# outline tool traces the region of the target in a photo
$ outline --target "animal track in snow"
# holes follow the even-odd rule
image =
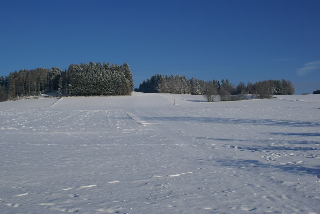
[[[246,211],[253,211],[257,209],[258,208],[250,208],[245,206],[241,206],[241,210]]]
[[[66,189],[61,189],[65,191],[66,191],[74,189],[72,188],[64,188]]]
[[[119,209],[120,210],[124,209],[122,208],[120,208],[116,210],[114,209],[109,208],[107,209],[100,208],[100,209],[95,210],[100,213],[120,213]]]
[[[17,195],[15,196],[20,197],[28,195],[28,193],[24,193],[22,194]]]
[[[21,206],[22,205],[18,204],[13,203],[15,204],[9,203],[5,204],[6,206],[11,207],[12,207],[16,208]]]
[[[83,189],[96,187],[98,185],[89,185],[87,186],[82,186],[78,189],[80,190]]]
[[[175,174],[173,175],[169,175],[169,177],[178,177],[182,174]]]
[[[43,206],[55,206],[57,204],[53,203],[41,203],[38,205]]]
[[[188,172],[186,173],[177,174],[169,175],[169,177],[178,177],[182,175],[191,174],[194,172]]]
[[[113,184],[121,182],[119,181],[111,181],[107,183],[112,184]]]

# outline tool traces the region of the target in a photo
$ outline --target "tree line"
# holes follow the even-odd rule
[[[0,76],[0,101],[10,100],[28,96],[38,95],[42,93],[58,92],[59,96],[83,96],[106,95],[130,95],[133,89],[133,85],[132,74],[129,67],[126,63],[120,66],[116,64],[102,63],[99,62],[95,63],[91,62],[88,64],[71,64],[67,70],[62,70],[56,67],[49,69],[43,68],[39,68],[31,70],[26,69],[18,71],[12,72],[7,76]]]
[[[181,94],[204,95],[208,101],[214,101],[218,96],[220,100],[226,101],[231,100],[244,99],[246,94],[250,94],[258,98],[268,98],[274,95],[291,95],[295,93],[294,87],[290,81],[284,79],[282,80],[273,80],[261,81],[254,83],[249,83],[246,85],[241,81],[236,87],[230,83],[228,79],[224,79],[220,81],[216,80],[209,81],[205,81],[193,78],[188,79],[184,76],[175,75],[177,76],[171,76],[156,74],[151,77],[151,78],[144,81],[134,90],[137,91],[147,93],[166,93]]]

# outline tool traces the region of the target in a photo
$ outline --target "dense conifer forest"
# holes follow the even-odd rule
[[[208,101],[213,101],[218,94],[221,101],[222,100],[234,100],[241,99],[245,98],[245,95],[250,94],[258,98],[268,98],[274,95],[291,95],[295,93],[294,87],[290,81],[286,80],[273,80],[261,81],[254,83],[249,83],[246,85],[242,82],[237,85],[236,87],[229,83],[228,79],[224,79],[220,82],[217,80],[207,81],[199,80],[194,78],[190,79],[186,79],[186,77],[177,75],[175,76],[167,76],[156,74],[139,85],[139,88],[135,89],[137,91],[147,93],[164,93],[183,94],[204,95]]]
[[[109,65],[109,63],[95,63],[91,62],[88,64],[71,64],[68,69],[63,71],[56,67],[49,69],[43,68],[39,68],[32,70],[23,70],[12,72],[6,77],[0,76],[0,101],[18,99],[22,97],[38,95],[42,93],[58,92],[59,96],[82,96],[105,95],[130,95],[133,89],[133,85],[132,74],[128,65],[125,62],[122,66],[116,65]]]

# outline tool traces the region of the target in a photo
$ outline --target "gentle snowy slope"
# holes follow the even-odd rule
[[[210,103],[205,102],[201,96],[175,95],[176,105],[173,105],[174,96],[166,94],[147,94],[135,93],[130,97],[75,97],[56,99],[30,100],[0,103],[0,213],[197,213],[320,213],[320,96],[309,96],[306,103],[290,96],[282,96],[277,99]]]
[[[38,99],[21,100],[15,101],[11,101],[1,102],[0,105],[0,111],[17,109],[21,109],[25,110],[28,109],[47,108],[49,107],[58,101],[60,100],[57,98],[41,98],[41,97]]]

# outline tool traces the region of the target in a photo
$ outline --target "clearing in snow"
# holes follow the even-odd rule
[[[175,95],[175,100],[177,105],[173,105],[173,94],[150,94],[134,93],[129,97],[74,97],[55,99],[24,100],[0,103],[0,213],[61,213],[65,212],[92,213],[295,213],[319,213],[320,206],[320,95],[294,96],[280,96],[276,99],[207,103],[201,96]]]

